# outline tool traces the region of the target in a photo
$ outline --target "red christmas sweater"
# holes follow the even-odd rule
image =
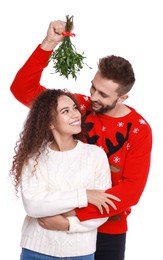
[[[117,118],[111,117],[101,114],[96,114],[92,112],[90,104],[90,98],[84,95],[76,94],[81,106],[85,122],[86,122],[88,131],[87,142],[102,147],[106,152],[111,169],[113,187],[106,191],[111,194],[113,194],[121,199],[120,203],[116,201],[117,211],[110,207],[110,214],[104,213],[103,217],[109,216],[109,220],[101,226],[98,230],[100,232],[112,234],[118,234],[126,232],[128,230],[127,221],[127,216],[129,215],[132,206],[137,204],[145,187],[149,173],[152,144],[152,133],[151,128],[146,120],[138,113],[134,109],[130,107],[131,111],[128,115]],[[15,98],[25,105],[30,107],[30,102],[41,92],[46,88],[40,85],[40,81],[43,70],[48,64],[48,61],[51,51],[44,51],[38,46],[16,75],[10,88]],[[89,204],[86,208],[75,209],[78,217],[81,221],[102,216],[95,206]]]

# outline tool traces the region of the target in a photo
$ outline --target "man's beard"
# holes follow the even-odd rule
[[[92,110],[97,113],[104,114],[108,112],[109,111],[110,111],[115,108],[115,107],[117,103],[117,99],[118,100],[117,98],[112,104],[113,105],[105,105],[107,106],[101,105],[101,108],[97,109],[97,110],[93,108],[92,104],[94,103],[97,104],[95,103],[100,104],[97,102],[91,102]]]

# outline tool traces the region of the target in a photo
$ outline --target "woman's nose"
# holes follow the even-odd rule
[[[71,115],[73,117],[78,117],[80,113],[78,110],[72,110]]]

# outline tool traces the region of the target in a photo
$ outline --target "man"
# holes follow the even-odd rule
[[[78,94],[76,94],[81,106],[88,133],[86,138],[88,143],[97,145],[103,147],[107,155],[111,170],[113,187],[106,192],[114,195],[120,198],[121,202],[115,202],[117,209],[109,208],[109,213],[103,213],[103,216],[109,216],[109,220],[98,229],[97,248],[95,260],[123,260],[125,256],[126,233],[128,229],[127,224],[127,217],[130,213],[132,206],[138,203],[146,184],[150,167],[150,160],[152,145],[152,133],[151,128],[146,120],[132,108],[123,103],[128,97],[128,93],[134,84],[135,80],[135,76],[131,64],[123,58],[112,55],[99,60],[98,69],[91,83],[90,97]],[[18,72],[10,88],[15,98],[25,105],[29,107],[32,100],[46,88],[40,85],[40,80],[43,69],[47,66],[49,58],[55,48],[63,39],[62,32],[65,32],[65,22],[59,20],[50,23],[46,36],[42,43],[38,46],[24,65]],[[78,217],[81,221],[92,218],[96,218],[100,217],[100,213],[97,207],[90,204],[85,208],[75,210]],[[45,221],[44,227],[48,228]],[[51,221],[51,227],[53,226]]]

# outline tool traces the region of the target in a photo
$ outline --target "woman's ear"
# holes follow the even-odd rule
[[[52,131],[53,129],[54,131],[55,127],[51,122],[49,126]]]

